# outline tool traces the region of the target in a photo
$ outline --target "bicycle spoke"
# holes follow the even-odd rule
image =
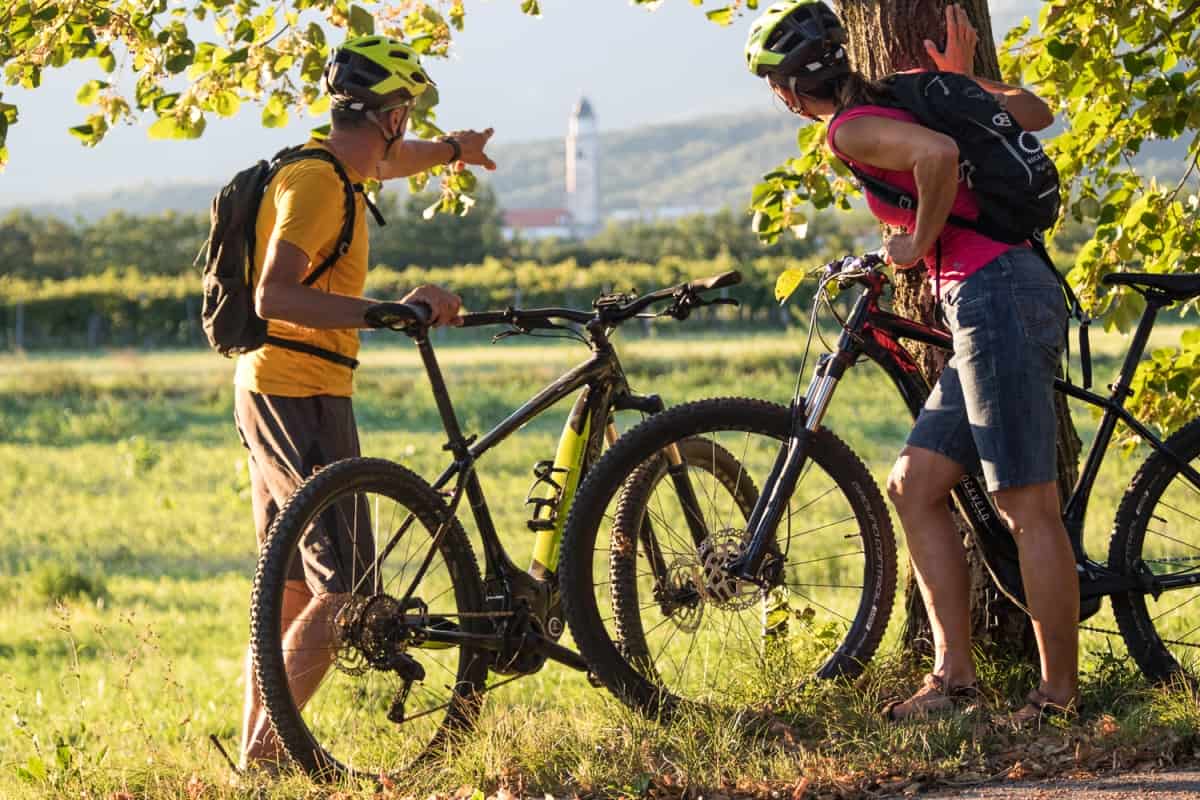
[[[1198,598],[1200,598],[1200,591],[1188,598],[1188,599],[1169,609],[1158,614],[1151,618],[1151,622],[1155,621],[1169,613],[1170,613],[1185,605],[1192,602]]]
[[[851,557],[851,556],[865,554],[864,549],[852,552],[802,561],[788,561],[784,563],[789,566],[799,566]]]
[[[1187,547],[1200,553],[1200,548],[1163,532],[1147,528],[1147,533],[1151,533]]]
[[[809,602],[830,613],[848,623],[853,624],[853,620],[852,620],[822,604],[816,601],[809,596],[802,592],[796,591],[795,593]]]

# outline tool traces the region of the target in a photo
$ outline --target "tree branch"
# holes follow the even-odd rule
[[[1200,0],[1194,0],[1194,2],[1177,16],[1171,19],[1167,26],[1162,32],[1141,48],[1136,51],[1138,55],[1143,54],[1159,44],[1171,35],[1182,21],[1193,14],[1200,9]]]
[[[1193,157],[1190,165],[1171,194],[1170,198],[1170,202],[1174,201],[1182,190],[1200,162],[1200,147]]]

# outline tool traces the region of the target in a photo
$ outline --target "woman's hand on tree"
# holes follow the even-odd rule
[[[973,69],[975,50],[978,39],[977,31],[960,5],[952,4],[945,8],[946,24],[946,44],[944,50],[939,50],[932,40],[925,40],[924,44],[928,54],[939,71],[954,72],[969,76],[973,76]]]

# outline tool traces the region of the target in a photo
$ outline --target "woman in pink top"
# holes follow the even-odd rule
[[[974,195],[960,180],[959,148],[952,138],[917,124],[914,116],[893,106],[886,86],[868,80],[850,68],[844,48],[847,33],[832,10],[817,0],[784,0],[772,6],[752,28],[746,54],[749,65],[793,112],[813,120],[829,120],[828,145],[840,159],[918,198],[916,210],[893,207],[868,194],[868,206],[880,221],[904,230],[883,243],[889,259],[898,269],[937,264],[937,287],[953,337],[954,353],[921,413],[889,478],[888,491],[900,517],[935,639],[935,661],[921,688],[910,699],[888,705],[886,715],[895,720],[971,705],[977,695],[970,640],[969,585],[965,551],[949,510],[950,493],[965,471],[982,472],[1000,514],[1013,531],[1019,549],[1023,584],[1041,655],[1042,681],[1010,720],[1018,724],[1077,709],[1078,587],[1074,555],[1061,519],[1056,477],[1056,422],[1053,383],[1065,336],[1066,309],[1055,277],[1029,247],[995,241],[972,230],[946,224],[951,214],[973,220],[980,213]],[[927,40],[927,52],[938,69],[970,75],[977,35],[960,6],[946,8],[947,42],[944,52]],[[1024,89],[975,78],[1027,132],[1044,129],[1053,121],[1046,103]]]

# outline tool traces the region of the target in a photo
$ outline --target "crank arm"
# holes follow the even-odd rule
[[[505,637],[500,634],[479,634],[453,630],[421,629],[421,634],[425,637],[426,643],[433,643],[474,647],[500,653],[505,647]],[[527,638],[532,650],[564,665],[580,671],[587,671],[589,667],[582,656],[550,639],[537,634],[529,634]]]

